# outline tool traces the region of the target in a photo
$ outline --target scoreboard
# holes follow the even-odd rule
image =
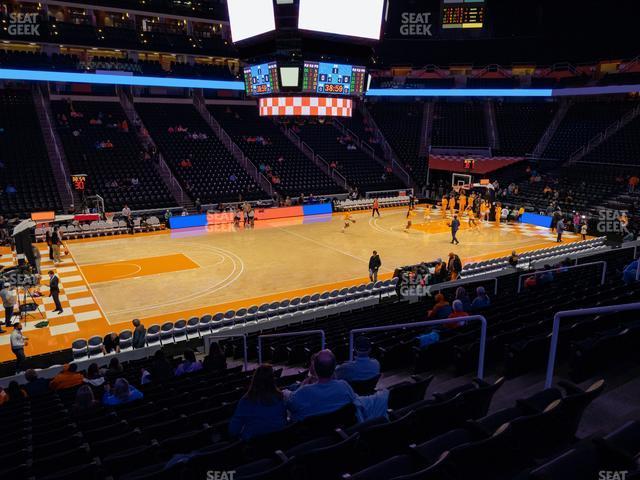
[[[356,96],[364,95],[366,74],[366,67],[322,62],[305,61],[304,64],[302,84],[302,91],[308,93],[315,93],[335,95]]]
[[[245,91],[247,95],[258,96],[279,93],[278,71],[276,62],[270,62],[261,64],[248,66],[244,68]]]
[[[442,29],[480,29],[484,27],[485,7],[485,0],[443,0],[442,17]]]

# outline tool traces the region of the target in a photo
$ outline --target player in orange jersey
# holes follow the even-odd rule
[[[356,220],[352,218],[352,214],[350,211],[346,211],[343,217],[344,223],[344,225],[342,229],[342,233],[345,233],[346,229],[349,228],[352,223],[356,223]]]

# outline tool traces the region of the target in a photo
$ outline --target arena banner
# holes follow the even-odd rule
[[[552,217],[550,216],[536,214],[530,213],[524,213],[519,220],[523,223],[550,228],[552,223]]]
[[[259,112],[260,116],[317,116],[348,117],[352,117],[352,100],[347,98],[319,97],[269,97],[259,99]]]
[[[202,227],[207,225],[207,215],[203,214],[198,215],[176,216],[170,218],[170,229],[180,229],[187,228]]]
[[[305,217],[330,214],[332,213],[332,203],[323,203],[310,205],[274,208],[254,208],[255,221],[293,218],[300,217],[300,222]],[[170,220],[170,226],[171,230],[212,226],[220,226],[234,223],[234,212],[209,212],[205,214],[172,217]]]

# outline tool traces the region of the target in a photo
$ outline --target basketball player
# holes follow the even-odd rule
[[[441,215],[444,217],[446,217],[446,213],[448,206],[448,198],[447,196],[443,196],[441,204]]]
[[[430,221],[433,205],[429,204],[426,204],[424,210],[424,221],[425,223]]]
[[[344,225],[342,229],[342,233],[345,233],[346,229],[350,227],[351,223],[356,223],[356,220],[352,218],[352,214],[350,211],[346,211],[344,217],[343,216],[344,224]]]
[[[467,203],[467,198],[463,190],[462,189],[459,198],[459,210],[458,210],[461,216],[464,211],[465,211]]]
[[[406,216],[407,220],[407,224],[405,228],[405,232],[409,233],[408,232],[412,225],[412,219],[416,214],[414,210],[410,207],[408,211]]]
[[[468,225],[469,227],[478,228],[478,226],[475,220],[475,214],[471,205],[470,205],[468,206],[467,207],[466,212],[468,216]]]
[[[453,216],[455,212],[456,204],[456,199],[453,193],[449,201],[449,208],[451,216]]]
[[[377,197],[375,199],[374,197],[372,212],[372,219],[377,212],[378,217],[380,217],[379,206],[379,201]]]
[[[496,224],[500,225],[501,221],[502,208],[500,203],[498,203],[497,205],[496,203],[495,214],[495,219],[494,219]]]

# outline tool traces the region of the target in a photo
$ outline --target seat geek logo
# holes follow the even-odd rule
[[[9,35],[16,36],[39,36],[40,34],[39,29],[40,25],[38,22],[38,13],[10,13],[8,31]]]
[[[400,34],[403,36],[420,36],[424,37],[427,36],[432,37],[431,27],[432,29],[431,16],[430,12],[417,13],[413,12],[405,12],[401,14],[401,19]]]

